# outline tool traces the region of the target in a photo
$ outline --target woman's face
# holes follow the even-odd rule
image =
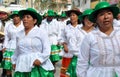
[[[22,20],[23,20],[24,27],[26,28],[30,28],[34,27],[34,26],[37,21],[37,19],[33,19],[33,17],[31,15],[27,14],[28,15],[24,15]]]
[[[114,20],[113,13],[108,9],[103,9],[105,10],[101,10],[98,14],[97,17],[96,22],[100,28],[105,28],[103,29],[107,28],[105,29],[112,27],[113,23],[113,18]]]
[[[84,26],[88,27],[92,27],[94,23],[91,22],[88,18],[88,16],[85,16],[83,22],[84,22]]]
[[[4,12],[0,12],[0,20],[6,20],[8,18],[8,14]]]
[[[72,24],[78,22],[78,17],[73,11],[70,15],[70,20]]]
[[[17,24],[21,22],[21,20],[19,16],[18,15],[14,15],[13,18],[14,25],[15,24]]]

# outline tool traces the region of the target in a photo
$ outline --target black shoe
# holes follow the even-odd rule
[[[6,69],[2,69],[3,72],[2,73],[1,77],[6,77]]]

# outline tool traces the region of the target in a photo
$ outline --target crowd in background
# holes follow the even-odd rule
[[[120,77],[120,8],[111,5],[107,2],[100,2],[92,9],[88,8],[82,12],[77,8],[72,8],[71,10],[63,11],[60,16],[53,10],[49,9],[44,15],[40,15],[35,9],[31,8],[29,8],[22,10],[17,11],[17,10],[11,12],[7,9],[2,7],[1,9],[0,7],[0,59],[2,71],[2,73],[1,77],[55,77],[54,75],[56,71],[56,63],[62,60],[60,71],[60,77]]]

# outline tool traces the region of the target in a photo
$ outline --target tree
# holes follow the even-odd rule
[[[61,3],[59,3],[54,0],[35,0],[34,5],[34,7],[40,11],[40,12],[43,11],[43,12],[48,10],[49,9],[56,10],[54,11],[58,12],[67,4],[67,0],[61,0]]]

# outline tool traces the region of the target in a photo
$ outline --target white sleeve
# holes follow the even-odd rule
[[[89,52],[90,48],[90,44],[89,39],[86,35],[82,42],[78,56],[77,66],[76,69],[77,77],[86,77],[86,74],[89,64],[88,65],[89,59],[89,54],[90,50]]]
[[[3,48],[6,48],[7,45],[9,40],[10,40],[10,38],[8,32],[9,29],[8,29],[10,25],[6,25],[4,30],[5,36],[4,43],[3,44]]]
[[[49,59],[50,53],[51,50],[48,36],[46,32],[45,31],[41,33],[40,38],[42,42],[42,53],[40,53],[40,55],[38,57],[39,61],[42,63]]]
[[[59,39],[59,43],[67,42],[66,41],[65,29],[62,29],[60,33]]]
[[[16,64],[16,61],[18,57],[19,53],[19,49],[17,44],[18,40],[16,40],[16,48],[14,52],[14,53],[11,58],[12,64]],[[16,37],[16,39],[17,39],[17,38]]]

